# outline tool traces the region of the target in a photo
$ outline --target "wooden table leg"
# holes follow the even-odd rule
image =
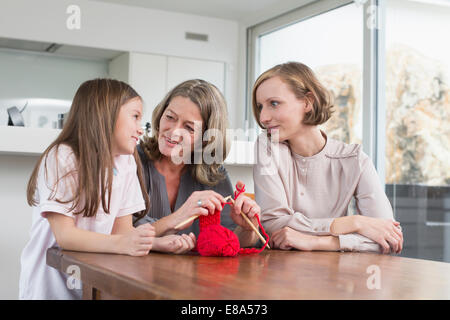
[[[95,293],[94,295],[95,288],[87,284],[83,283],[83,289],[82,299],[85,300],[95,300]]]

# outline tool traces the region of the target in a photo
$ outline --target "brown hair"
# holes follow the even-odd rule
[[[228,124],[227,111],[225,99],[219,90],[212,84],[203,80],[197,79],[184,81],[171,90],[157,106],[152,113],[152,137],[145,137],[140,143],[146,156],[153,161],[159,160],[162,156],[159,150],[158,141],[160,121],[163,114],[173,98],[179,96],[188,98],[199,107],[203,123],[203,132],[212,129],[218,130],[222,135],[222,140],[216,139],[208,139],[208,142],[202,144],[202,160],[204,151],[213,150],[210,155],[214,156],[214,152],[220,148],[224,159],[226,158],[229,148],[226,132]],[[214,186],[221,180],[225,178],[220,163],[205,164],[203,162],[199,164],[188,164],[191,168],[194,179],[203,184],[210,186]]]
[[[282,81],[286,83],[298,99],[303,99],[310,96],[313,98],[312,105],[312,110],[308,112],[303,120],[303,124],[310,125],[319,125],[325,123],[332,115],[334,107],[331,94],[319,81],[312,70],[304,64],[297,62],[289,62],[277,65],[266,71],[258,77],[253,87],[252,94],[252,107],[255,118],[261,128],[265,128],[260,122],[260,110],[257,105],[256,98],[256,92],[261,83],[271,78],[278,76]]]
[[[65,124],[59,136],[49,146],[40,157],[29,180],[27,190],[27,201],[30,206],[35,206],[40,202],[34,198],[37,185],[37,180],[41,163],[44,159],[45,175],[47,171],[47,160],[49,152],[55,147],[55,156],[57,157],[58,147],[62,144],[68,145],[73,151],[77,161],[76,166],[77,184],[72,198],[66,201],[55,199],[58,203],[66,203],[73,202],[71,211],[81,205],[81,209],[73,214],[81,214],[85,217],[91,217],[95,216],[101,202],[104,211],[108,214],[111,195],[114,163],[111,151],[113,132],[119,113],[120,107],[133,98],[141,98],[133,88],[121,81],[109,79],[93,79],[85,82],[80,86],[75,95]],[[149,199],[144,186],[142,170],[137,151],[135,148],[134,156],[137,166],[137,173],[147,209],[149,206]],[[55,194],[58,182],[68,176],[75,173],[70,171],[62,177],[58,177],[50,198]],[[137,213],[138,218],[146,215],[146,210]],[[50,168],[58,173],[58,168]]]

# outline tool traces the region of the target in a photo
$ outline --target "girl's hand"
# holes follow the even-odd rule
[[[285,227],[274,232],[270,238],[269,243],[272,248],[278,248],[284,250],[288,250],[295,249],[305,251],[310,251],[314,250],[316,245],[317,237],[310,235],[304,234],[288,227]]]
[[[222,203],[226,202],[222,196],[216,192],[209,190],[199,191],[193,192],[189,198],[186,201],[177,211],[173,213],[175,226],[184,221],[192,216],[197,215],[205,215],[214,214],[215,210],[222,211]],[[181,226],[180,225],[180,229],[185,229],[192,225],[193,221],[191,221]],[[201,202],[201,206],[199,206],[199,201]]]
[[[125,254],[132,256],[143,256],[148,254],[152,247],[154,240],[155,232],[154,228],[151,224],[147,223],[139,226],[122,235],[119,245],[119,252]]]
[[[403,246],[403,236],[399,222],[388,219],[383,219],[357,215],[356,218],[356,224],[357,232],[362,235],[378,243],[382,248],[382,253],[386,254],[391,252],[396,253],[401,253]]]
[[[179,254],[185,253],[191,251],[195,247],[196,243],[196,237],[192,232],[188,235],[184,234],[180,235],[169,235],[157,238],[154,239],[153,247],[152,250],[155,251],[170,253]]]

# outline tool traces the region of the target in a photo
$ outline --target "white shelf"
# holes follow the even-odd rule
[[[226,159],[224,164],[227,165],[243,166],[247,166],[251,167],[254,163],[254,146],[255,142],[245,141],[232,141],[231,148],[229,153]]]
[[[61,131],[60,129],[52,129],[36,128],[24,127],[0,126],[0,155],[14,155],[37,156],[43,153],[46,148],[53,142]]]
[[[43,153],[46,148],[53,142],[61,131],[60,129],[51,129],[22,127],[0,126],[0,155],[13,155],[38,156]],[[225,161],[225,165],[234,166],[253,166],[254,162],[254,142],[244,141],[233,141],[231,145],[231,149],[227,158]]]

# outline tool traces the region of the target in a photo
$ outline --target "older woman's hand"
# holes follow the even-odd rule
[[[181,207],[176,211],[172,215],[174,219],[174,227],[192,216],[207,215],[214,214],[215,210],[222,211],[222,203],[226,203],[224,197],[216,192],[211,190],[207,190],[203,191],[194,191],[191,195]],[[184,224],[178,229],[185,229],[192,225],[193,221]]]
[[[191,251],[195,247],[196,243],[196,238],[192,231],[189,235],[185,234],[179,235],[171,234],[173,235],[168,235],[154,239],[154,243],[152,249],[152,251],[164,252],[168,253],[181,254]]]

